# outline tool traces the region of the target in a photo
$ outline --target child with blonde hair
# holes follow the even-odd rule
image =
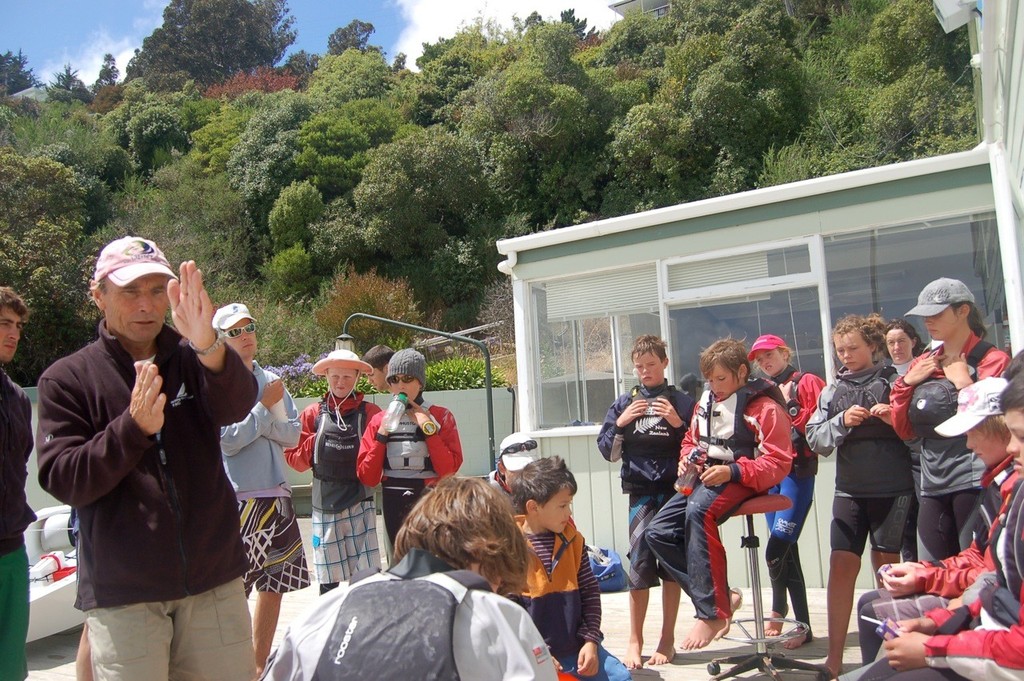
[[[889,402],[890,389],[897,376],[896,370],[883,361],[885,350],[885,322],[879,315],[849,315],[839,320],[833,329],[832,338],[837,357],[842,365],[833,382],[820,395],[817,410],[807,425],[807,439],[812,449],[824,456],[837,452],[836,485],[830,534],[831,554],[827,590],[829,649],[826,665],[835,676],[840,672],[857,576],[866,542],[870,536],[873,568],[898,561],[913,490],[909,450],[892,426]]]

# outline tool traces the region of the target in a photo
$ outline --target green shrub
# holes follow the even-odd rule
[[[483,359],[472,357],[455,357],[428,364],[426,368],[427,390],[460,390],[484,388],[484,379],[485,371]],[[326,378],[317,376],[312,373],[312,364],[327,353],[314,353],[314,355],[302,354],[289,362],[278,365],[272,364],[264,364],[265,368],[273,372],[282,378],[288,390],[294,398],[318,398],[324,395],[328,389]],[[380,394],[369,382],[365,376],[361,376],[356,385],[356,390],[365,394]],[[492,387],[503,387],[508,385],[504,375],[500,370],[492,366]]]
[[[456,390],[480,388],[485,388],[485,363],[482,358],[470,357],[455,357],[428,364],[426,368],[427,390]],[[503,387],[509,385],[503,373],[492,366],[492,387]]]
[[[294,182],[282,190],[275,201],[268,220],[275,253],[279,252],[298,244],[307,245],[311,237],[309,225],[320,219],[325,209],[320,193],[309,181]]]
[[[318,285],[318,278],[312,274],[312,265],[310,257],[300,243],[295,245],[276,254],[264,267],[264,275],[267,281],[268,293],[273,298],[282,298],[293,297],[302,298],[314,293]]]

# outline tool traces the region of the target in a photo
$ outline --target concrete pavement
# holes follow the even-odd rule
[[[29,679],[33,681],[66,681],[74,678],[74,661],[81,630],[77,628],[28,645]],[[662,679],[666,681],[692,681],[709,678],[705,667],[712,658],[744,652],[751,647],[730,641],[720,641],[697,653],[678,653],[671,664],[637,670],[633,675],[635,679]],[[612,653],[622,657],[628,640],[629,613],[627,592],[603,594],[603,630],[605,634],[605,645]],[[817,663],[823,662],[826,654],[826,601],[824,589],[812,589],[808,592],[814,641],[791,653],[791,657]],[[277,637],[282,636],[287,625],[318,597],[318,589],[315,584],[310,588],[284,596]],[[660,629],[660,588],[651,592],[650,608],[645,627],[646,648],[649,653],[657,643]],[[851,618],[845,658],[847,670],[859,666],[860,654],[857,646],[856,625]],[[677,640],[681,640],[689,628],[693,610],[684,595],[676,628]],[[300,525],[307,549],[307,557],[311,566],[310,519],[301,517]],[[745,601],[737,617],[752,617],[751,590],[744,589]],[[806,672],[784,672],[784,678],[801,679],[814,679],[814,675]],[[731,560],[745,560],[740,548],[730,548]],[[765,590],[763,603],[770,603],[770,593]],[[767,678],[749,673],[745,678]],[[766,568],[762,565],[762,579],[766,578]],[[250,599],[250,608],[254,607],[255,597]]]

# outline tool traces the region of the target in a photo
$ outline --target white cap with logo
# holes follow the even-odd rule
[[[212,324],[215,328],[223,331],[228,329],[240,321],[246,319],[257,321],[251,314],[247,306],[241,303],[233,303],[226,306],[219,308],[215,313],[212,320]]]
[[[999,415],[1003,413],[1000,402],[1000,397],[1008,382],[1002,377],[988,377],[961,389],[958,394],[957,413],[942,423],[935,427],[935,432],[944,437],[954,437],[962,435],[976,426],[989,416]]]

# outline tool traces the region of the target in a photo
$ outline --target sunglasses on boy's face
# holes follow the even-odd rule
[[[418,380],[414,377],[405,375],[398,375],[394,376],[389,376],[386,380],[388,384],[393,385],[400,383],[405,383],[403,384],[411,383]]]
[[[239,336],[243,333],[254,333],[256,328],[255,322],[250,322],[250,323],[242,327],[230,329],[225,331],[225,335],[230,338],[235,338]]]

